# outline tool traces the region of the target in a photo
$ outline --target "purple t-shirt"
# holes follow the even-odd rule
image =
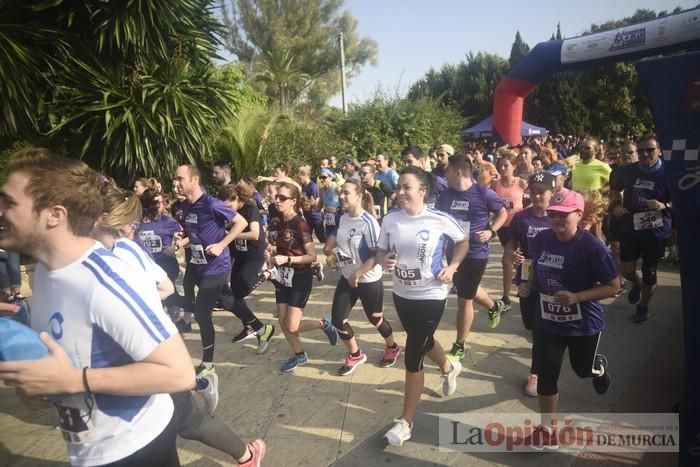
[[[320,193],[317,185],[311,180],[308,184],[302,187],[303,194],[309,199],[316,198],[320,198]],[[313,208],[308,211],[304,211],[304,215],[305,219],[309,225],[316,225],[322,221],[322,216],[321,212],[317,211]]]
[[[534,214],[531,208],[527,208],[514,215],[510,225],[511,233],[511,238],[515,241],[515,246],[520,248],[524,257],[528,260],[532,259],[530,252],[532,249],[532,243],[539,232],[550,228],[550,222],[548,216],[539,217]],[[519,283],[527,279],[522,274],[522,265],[517,267],[516,282]]]
[[[534,277],[533,290],[539,292],[539,301],[534,318],[535,325],[550,332],[561,335],[593,335],[603,330],[605,326],[603,306],[597,301],[584,302],[568,307],[553,303],[550,298],[558,291],[578,292],[592,288],[598,283],[605,283],[615,279],[618,275],[610,250],[589,232],[579,230],[570,242],[560,242],[552,230],[542,230],[532,241],[531,253],[533,259]]]
[[[496,213],[505,208],[505,204],[494,191],[474,182],[469,189],[461,192],[449,187],[444,190],[438,198],[436,208],[449,214],[457,220],[469,237],[469,251],[467,257],[475,259],[489,259],[489,244],[476,241],[474,233],[488,229],[489,225],[489,217],[490,213]],[[454,245],[450,242],[448,246],[448,257],[451,257]]]
[[[651,199],[666,203],[671,200],[669,185],[666,180],[665,166],[662,162],[658,170],[651,172],[644,172],[639,167],[639,163],[628,164],[620,168],[614,179],[611,179],[611,189],[618,191],[623,190],[623,207],[630,212],[622,216],[619,220],[620,229],[623,234],[664,239],[671,235],[671,215],[669,210],[664,210],[657,212],[651,210],[639,199]],[[660,217],[655,223],[654,215]]]
[[[183,205],[183,212],[185,219],[184,231],[190,241],[190,247],[191,257],[187,267],[193,267],[199,277],[220,274],[231,270],[231,262],[229,248],[224,248],[222,252],[218,257],[207,255],[204,251],[208,246],[222,240],[227,233],[225,228],[237,214],[235,211],[218,199],[208,194],[204,194],[192,204],[186,201]]]
[[[134,240],[145,251],[156,260],[166,255],[162,251],[172,245],[173,238],[175,233],[182,231],[181,225],[172,217],[164,215],[158,219],[147,223],[141,223],[138,230],[134,236]]]

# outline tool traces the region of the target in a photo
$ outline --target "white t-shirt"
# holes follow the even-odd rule
[[[389,252],[396,252],[397,265],[394,269],[393,280],[393,292],[402,298],[418,300],[423,299],[433,299],[442,300],[447,297],[448,285],[434,278],[443,268],[442,260],[445,238],[449,236],[455,243],[466,239],[465,232],[453,217],[443,212],[426,207],[422,212],[414,216],[407,214],[403,209],[390,211],[383,219],[378,247]]]
[[[96,242],[81,258],[71,264],[50,272],[41,264],[37,265],[34,276],[31,325],[36,332],[46,331],[62,346],[76,367],[102,368],[120,366],[144,359],[160,344],[178,331],[164,312],[153,281],[140,269],[132,268]],[[150,443],[165,429],[173,414],[173,405],[169,394],[145,396],[118,396],[95,394],[91,402],[84,393],[67,396],[57,405],[60,425],[72,465],[89,466],[109,463],[125,458]],[[88,402],[94,406],[90,414]]]
[[[156,286],[167,278],[167,274],[137,243],[125,238],[119,238],[113,245],[112,253],[134,269],[145,272],[150,277],[154,278]]]
[[[362,211],[361,216],[353,217],[347,214],[341,216],[336,237],[337,247],[335,253],[342,275],[347,279],[366,261],[375,254],[371,251],[376,249],[379,238],[380,227],[378,221],[366,211]],[[360,277],[359,282],[365,283],[376,282],[382,278],[382,266],[378,264]]]

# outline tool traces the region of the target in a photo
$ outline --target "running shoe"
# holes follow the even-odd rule
[[[203,377],[197,378],[197,391],[203,399],[206,411],[211,416],[213,416],[219,402],[218,377],[217,373],[212,373]]]
[[[533,431],[531,435],[525,438],[524,444],[539,452],[545,449],[556,450],[559,448],[556,430],[539,424]]]
[[[500,324],[501,314],[503,313],[505,305],[503,301],[497,298],[494,302],[494,307],[488,310],[489,326],[492,328],[496,328]]]
[[[198,378],[200,377],[204,377],[209,376],[215,373],[215,368],[213,364],[211,367],[212,368],[208,368],[204,365],[203,361],[202,363],[196,367],[195,368],[195,373]]]
[[[192,323],[188,322],[183,319],[179,319],[179,320],[175,322],[176,327],[178,330],[180,334],[189,333],[193,332],[192,331]]]
[[[295,355],[292,357],[281,366],[281,371],[284,373],[288,373],[293,371],[299,366],[305,365],[309,363],[309,359],[308,355],[305,351],[302,356]]]
[[[367,358],[366,354],[360,350],[360,355],[357,357],[353,357],[352,354],[348,353],[345,359],[344,363],[339,369],[339,375],[344,376],[348,375],[354,372],[356,368],[366,362]]]
[[[454,342],[451,349],[447,354],[446,352],[446,357],[451,361],[459,361],[463,359],[465,355],[465,351],[464,344],[459,345],[461,344]]]
[[[246,326],[245,325],[243,329],[240,333],[233,337],[232,341],[233,343],[237,343],[248,339],[252,339],[256,337],[257,335],[256,333]]]
[[[314,277],[315,275],[318,281],[323,281],[324,277],[324,273],[323,266],[321,263],[314,263],[312,266],[312,270]]]
[[[536,374],[529,374],[527,380],[525,388],[525,394],[531,397],[537,397],[538,393],[537,392],[537,384],[538,378]]]
[[[641,324],[647,322],[649,318],[649,310],[647,305],[637,304],[636,311],[633,317],[633,321],[638,324]]]
[[[27,298],[20,293],[18,292],[8,298],[8,302],[11,303],[16,303],[27,300]]]
[[[276,330],[275,326],[267,323],[264,327],[264,331],[261,335],[257,335],[258,343],[257,354],[263,354],[267,350],[269,343],[270,339],[274,336]]]
[[[511,302],[510,297],[506,296],[503,296],[501,300],[503,302],[504,306],[502,313],[506,313],[511,310]]]
[[[602,368],[604,371],[603,375],[593,377],[593,386],[595,390],[598,394],[602,395],[607,393],[611,384],[611,379],[609,375],[608,368],[608,360],[604,355],[598,354],[595,357],[593,366],[598,372]]]
[[[386,347],[382,358],[379,363],[380,368],[387,368],[391,367],[395,365],[401,352],[401,348],[396,342],[394,347]]]
[[[325,324],[324,323],[323,331],[327,336],[330,344],[333,346],[337,345],[338,335],[336,327],[332,324],[330,316],[326,316],[323,320]]]
[[[457,378],[462,368],[462,364],[458,361],[450,361],[451,366],[451,370],[446,374],[441,374],[442,382],[442,387],[443,395],[447,397],[448,396],[453,395],[457,388]]]
[[[261,462],[266,452],[266,446],[265,442],[261,439],[256,439],[250,442],[247,446],[249,451],[251,454],[251,458],[247,461],[238,465],[241,467],[261,467]]]
[[[384,436],[388,443],[394,446],[402,446],[403,443],[411,438],[412,424],[410,424],[406,421],[400,418],[398,419],[394,419],[394,424],[391,429],[386,432]]]
[[[629,293],[628,291],[627,299],[630,304],[635,304],[640,300],[641,294],[641,288],[639,284],[635,283],[634,283],[630,289]]]

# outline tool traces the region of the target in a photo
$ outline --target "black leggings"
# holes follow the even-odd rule
[[[337,328],[340,339],[349,340],[354,336],[354,331],[347,321],[351,311],[359,298],[369,322],[376,327],[381,336],[386,338],[392,335],[392,329],[390,324],[383,315],[383,283],[381,279],[375,282],[365,283],[360,282],[356,288],[352,288],[345,277],[341,276],[334,294],[332,308],[332,323]]]
[[[176,444],[176,427],[175,416],[174,414],[169,423],[160,435],[144,447],[127,457],[108,464],[102,464],[106,467],[120,467],[143,466],[166,467],[176,467],[180,465]]]
[[[407,371],[414,373],[420,372],[423,368],[424,356],[434,348],[433,336],[440,322],[447,300],[415,300],[403,298],[393,293],[394,303],[398,316],[407,335],[405,353],[405,366]]]
[[[231,295],[228,283],[228,272],[203,277],[199,278],[192,268],[188,268],[183,281],[183,285],[185,292],[185,301],[194,311],[195,317],[200,329],[203,352],[202,360],[205,362],[213,362],[215,338],[215,334],[212,319],[212,310],[218,298],[221,296]],[[194,295],[194,286],[198,285],[198,291],[196,297]],[[225,289],[229,289],[228,293]]]
[[[538,395],[551,396],[558,394],[557,384],[563,360],[564,352],[568,347],[571,366],[580,378],[593,377],[593,365],[600,337],[600,333],[584,336],[567,336],[556,334],[535,326],[533,330],[533,354],[538,377],[537,389]]]
[[[248,326],[257,331],[261,329],[264,325],[256,316],[249,307],[244,298],[249,295],[253,289],[257,281],[260,272],[265,261],[263,256],[256,258],[249,258],[237,256],[234,262],[230,278],[230,294],[228,294],[228,289],[224,290],[224,294],[221,298],[221,302],[224,308],[231,310],[242,322],[244,326]]]
[[[177,433],[183,438],[197,441],[226,453],[240,460],[245,454],[246,446],[238,436],[227,426],[218,419],[205,415],[194,402],[192,393],[188,391],[179,393],[171,394],[174,404]]]
[[[537,312],[539,303],[539,293],[533,290],[528,297],[520,297],[519,300],[522,321],[526,330],[532,331],[533,315]],[[530,374],[537,374],[534,356],[534,346],[531,350],[531,363]]]

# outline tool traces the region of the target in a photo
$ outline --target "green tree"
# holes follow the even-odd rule
[[[302,98],[319,106],[323,104],[340,90],[338,36],[342,32],[344,37],[347,78],[354,77],[365,64],[376,64],[376,43],[371,39],[358,37],[356,20],[349,11],[341,11],[344,0],[290,0],[282,2],[277,0],[220,0],[226,27],[225,42],[226,48],[240,60],[257,70],[259,61],[271,61],[284,64],[284,58],[293,59],[292,65],[296,72],[304,75],[306,79],[283,79],[269,80],[284,83],[286,91],[280,95],[279,84],[265,87],[268,96],[279,101],[284,94],[293,103]]]
[[[519,31],[516,31],[515,39],[512,45],[509,59],[509,63],[511,68],[520,63],[530,51],[529,45],[523,41]]]
[[[124,179],[146,174],[158,176],[168,173],[178,164],[185,161],[194,162],[211,156],[211,137],[223,118],[236,109],[235,93],[219,79],[214,64],[221,27],[213,13],[213,0],[132,0],[128,2],[98,2],[87,0],[42,0],[28,3],[4,1],[0,41],[0,78],[14,74],[12,82],[4,81],[0,86],[3,114],[10,123],[0,127],[1,136],[47,144],[84,159],[94,167]],[[29,95],[18,88],[17,82],[34,87]]]

